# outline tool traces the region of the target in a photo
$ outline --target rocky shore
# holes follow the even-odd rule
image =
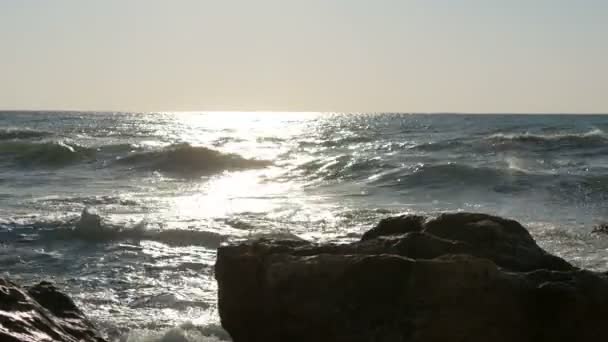
[[[219,287],[219,308],[222,324],[236,342],[263,341],[468,341],[598,341],[606,339],[605,321],[608,316],[608,279],[606,275],[576,268],[565,261],[542,250],[524,227],[515,221],[482,214],[457,213],[442,215],[433,219],[417,216],[404,216],[385,219],[356,242],[349,244],[318,244],[297,240],[255,240],[219,247],[215,271]]]
[[[261,239],[228,244],[218,249],[215,273],[218,283],[219,311],[223,327],[229,332],[235,342],[314,341],[409,341],[413,342],[452,341],[482,342],[489,341],[601,341],[607,339],[604,323],[608,313],[608,278],[606,274],[580,269],[540,248],[526,229],[516,221],[483,214],[455,213],[432,218],[417,216],[403,216],[384,219],[374,228],[365,233],[360,240],[349,244],[317,244],[301,240],[281,240]],[[46,281],[27,289],[0,278],[0,342],[101,342],[105,341],[71,299]]]
[[[0,341],[5,342],[105,342],[85,315],[78,309],[70,298],[56,289],[51,283],[42,282],[28,289],[23,288],[5,279],[0,279]]]

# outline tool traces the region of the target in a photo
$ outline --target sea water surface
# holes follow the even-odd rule
[[[355,114],[321,113],[148,113],[0,112],[0,267],[4,276],[25,284],[50,279],[67,291],[108,337],[116,341],[207,341],[230,340],[220,327],[217,311],[217,286],[213,277],[215,250],[222,242],[265,235],[294,236],[316,241],[351,242],[384,217],[404,213],[435,215],[444,211],[473,211],[498,214],[519,220],[529,228],[542,247],[581,267],[607,271],[608,238],[590,233],[594,225],[608,219],[608,116],[553,115]],[[85,207],[103,217],[101,226],[80,223],[80,216]]]

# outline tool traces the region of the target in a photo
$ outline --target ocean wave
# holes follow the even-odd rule
[[[341,155],[330,158],[309,160],[295,167],[288,173],[292,176],[303,177],[309,181],[316,182],[365,180],[370,184],[385,186],[396,185],[401,186],[406,185],[414,187],[454,186],[466,184],[478,185],[499,183],[503,181],[534,179],[544,176],[553,176],[556,172],[546,169],[547,165],[541,165],[532,160],[522,159],[514,157],[505,157],[503,161],[498,161],[496,165],[478,166],[449,162],[444,164],[422,163],[407,166],[399,165],[396,160],[386,161],[379,157],[365,158],[358,158],[348,155]]]
[[[215,324],[210,324],[203,326],[198,326],[191,323],[184,323],[179,326],[162,331],[141,329],[131,331],[119,338],[119,342],[208,342],[231,341],[230,335],[220,326]]]
[[[485,139],[489,142],[495,147],[517,147],[522,145],[534,147],[549,148],[557,149],[558,148],[587,148],[604,146],[608,141],[608,136],[601,129],[594,129],[584,133],[570,133],[538,134],[527,133],[519,134],[512,134],[498,133],[490,135]]]
[[[381,157],[363,158],[347,154],[335,156],[328,158],[320,158],[307,161],[296,166],[288,172],[287,177],[303,177],[309,181],[327,181],[363,179],[374,173],[382,170],[394,168],[396,166],[389,162],[383,161]]]
[[[430,142],[417,144],[411,147],[411,149],[416,150],[424,151],[433,152],[449,149],[454,149],[466,147],[468,146],[465,142],[457,140],[441,140],[443,141]]]
[[[141,296],[129,303],[129,307],[134,308],[168,308],[181,310],[193,307],[198,307],[204,309],[208,309],[211,305],[204,301],[190,300],[184,297],[174,293],[161,293],[163,294]]]
[[[87,241],[95,243],[99,242],[120,241],[128,240],[133,241],[153,241],[162,243],[173,247],[182,246],[198,246],[215,249],[219,247],[229,237],[213,232],[190,229],[141,229],[137,226],[129,227],[116,226],[108,224],[96,227],[92,227],[81,226],[74,229],[66,229],[56,232],[60,238],[76,238],[83,241]]]
[[[36,165],[54,167],[60,167],[86,160],[93,160],[97,151],[91,148],[85,147],[76,144],[61,141],[45,142],[8,141],[0,143],[0,157],[6,160],[11,160],[22,166],[29,166]]]
[[[96,148],[97,151],[102,153],[115,154],[133,152],[141,150],[142,148],[141,146],[127,143],[122,143],[124,144],[114,144],[104,145],[97,147]]]
[[[95,242],[101,242],[111,240],[148,240],[160,242],[173,246],[190,246],[194,245],[212,248],[217,248],[227,237],[217,233],[207,231],[184,229],[153,229],[145,222],[141,222],[131,227],[119,226],[104,222],[103,218],[93,209],[85,208],[77,221],[74,221],[74,228],[61,231],[65,236],[78,238],[84,240]]]
[[[536,182],[540,181],[543,175],[530,174],[520,169],[499,168],[485,167],[476,167],[462,164],[448,163],[449,164],[419,165],[413,168],[408,168],[396,170],[392,170],[372,179],[372,183],[376,184],[383,187],[393,187],[401,189],[432,189],[459,188],[465,190],[471,188],[488,187],[492,188],[497,192],[526,190],[532,188]]]
[[[66,203],[82,205],[88,206],[111,205],[133,206],[137,206],[139,203],[135,200],[128,198],[117,196],[103,195],[105,196],[82,196],[64,197],[50,196],[34,200],[45,205],[62,204]]]
[[[99,160],[115,160],[130,153],[135,153],[142,150],[141,146],[128,143],[122,143],[102,145],[83,145],[70,141],[59,140],[55,141],[45,140],[32,141],[24,140],[8,140],[2,141],[0,138],[0,158],[4,161],[10,161],[22,166],[38,166],[59,167],[82,162],[89,162]]]
[[[529,192],[543,197],[550,201],[574,204],[578,206],[601,206],[608,198],[608,176],[589,173],[567,174],[559,173],[551,169],[544,169],[530,161],[511,157],[506,159],[501,163],[491,166],[475,166],[455,163],[441,164],[426,164],[412,167],[387,170],[368,178],[368,183],[385,188],[391,188],[398,191],[416,191],[437,190],[444,191],[449,188],[455,193],[470,191],[489,191],[502,194],[512,194]]]
[[[174,144],[157,151],[141,152],[131,154],[116,161],[117,164],[128,165],[140,169],[165,172],[184,175],[191,175],[210,174],[228,170],[233,170],[264,167],[270,165],[271,161],[251,159],[247,159],[235,154],[224,153],[201,146],[192,146],[188,144]]]
[[[0,129],[0,141],[5,140],[29,139],[38,139],[46,137],[53,135],[53,133],[45,131],[41,131],[26,129]]]
[[[599,147],[604,147],[608,142],[608,136],[601,129],[594,129],[584,133],[560,133],[542,134],[524,133],[518,134],[498,132],[481,138],[475,137],[461,137],[456,139],[442,140],[420,143],[410,147],[410,149],[426,152],[436,152],[446,150],[461,150],[472,149],[476,151],[517,150],[541,149],[546,150],[551,150],[571,148],[581,149]]]
[[[263,137],[259,137],[255,140],[259,143],[281,143],[286,141],[286,139],[282,137],[274,136],[261,136]]]
[[[604,207],[604,203],[608,200],[608,176],[604,175],[596,175],[580,176],[572,175],[568,177],[560,177],[559,181],[556,181],[550,189],[553,196],[557,196],[562,201],[579,206],[591,206]]]
[[[218,138],[211,142],[212,145],[217,147],[218,146],[222,146],[231,143],[238,143],[245,142],[246,140],[242,138],[230,136],[224,136]]]
[[[4,241],[25,242],[33,242],[38,240],[59,239],[68,240],[73,239],[93,243],[98,243],[122,241],[155,241],[171,246],[199,246],[209,248],[215,248],[228,239],[228,236],[209,231],[189,229],[168,229],[153,225],[144,221],[128,226],[115,224],[107,221],[91,208],[85,208],[80,216],[69,216],[45,219],[34,217],[28,217],[15,220],[0,220],[0,239]]]
[[[320,146],[328,148],[339,147],[344,147],[352,144],[356,144],[373,142],[377,138],[373,136],[363,135],[346,135],[339,137],[319,137],[304,139],[299,141],[298,144],[302,147],[306,147],[311,146],[318,147]]]

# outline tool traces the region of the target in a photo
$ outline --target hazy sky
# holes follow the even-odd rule
[[[602,0],[309,0],[170,0],[0,0],[0,109],[72,109],[153,111],[158,110],[278,110],[301,111],[509,112],[608,112],[608,1]]]

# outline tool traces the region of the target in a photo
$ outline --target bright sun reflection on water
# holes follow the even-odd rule
[[[161,202],[163,209],[161,215],[170,228],[202,229],[222,233],[236,226],[235,235],[251,234],[251,231],[243,231],[243,225],[235,224],[227,218],[245,215],[251,218],[257,215],[273,218],[278,222],[295,220],[301,222],[310,221],[312,216],[325,221],[332,220],[331,208],[324,208],[319,197],[307,191],[305,183],[291,181],[293,172],[297,172],[298,165],[304,165],[312,160],[311,156],[304,154],[291,159],[289,165],[285,165],[285,159],[281,156],[298,149],[299,138],[314,126],[314,120],[321,113],[263,113],[263,115],[242,112],[210,113],[196,113],[164,113],[175,124],[167,126],[162,134],[170,138],[169,141],[186,142],[193,146],[202,146],[220,150],[224,153],[232,153],[251,159],[271,161],[271,166],[261,169],[234,171],[226,171],[217,175],[204,176],[202,181],[195,180],[172,191],[170,187]],[[227,227],[215,224],[219,218],[234,224]],[[158,182],[172,181],[161,174],[156,174]]]
[[[284,199],[289,191],[298,191],[292,184],[284,183],[271,183],[265,184],[263,181],[267,173],[254,170],[252,171],[230,172],[212,178],[206,183],[200,186],[199,192],[175,198],[173,209],[177,215],[190,215],[194,214],[201,217],[222,217],[241,212],[259,213],[272,211],[278,207],[273,202],[274,198]]]

